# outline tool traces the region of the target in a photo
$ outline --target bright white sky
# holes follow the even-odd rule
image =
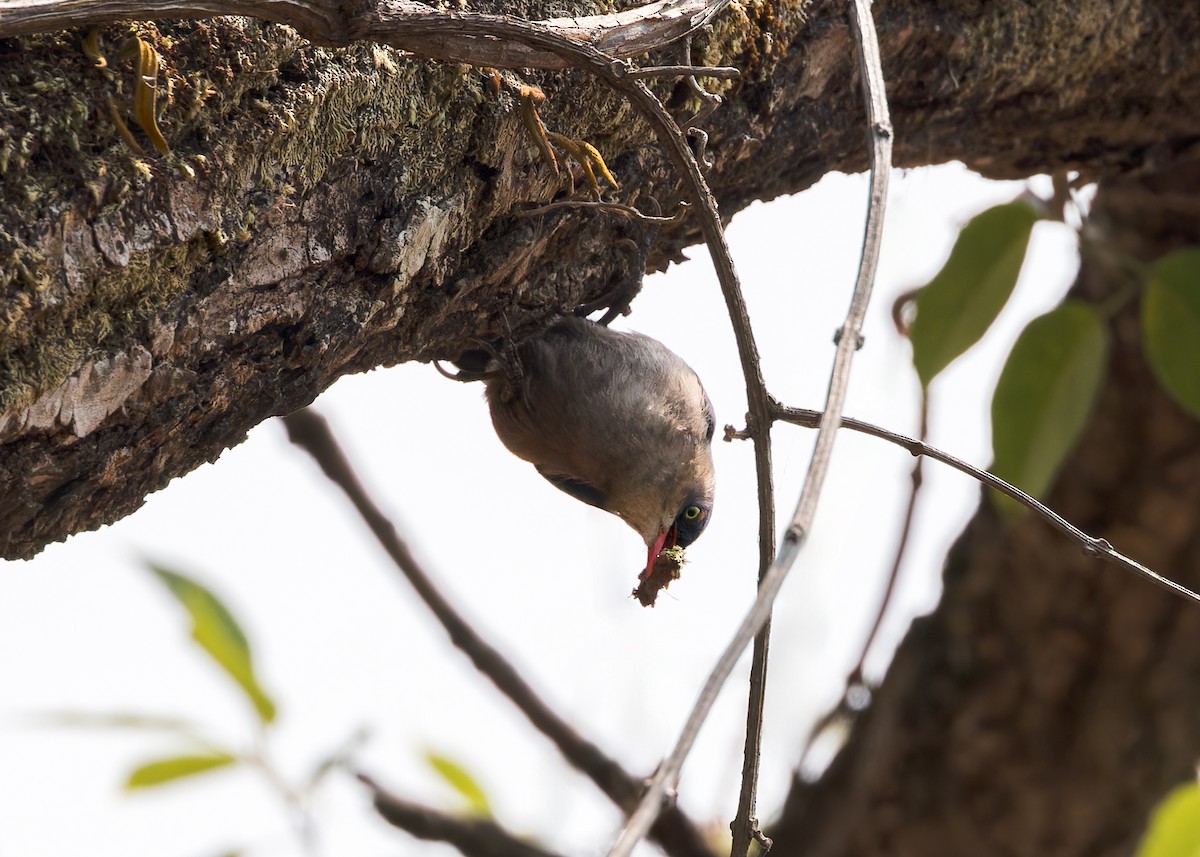
[[[190,642],[183,613],[141,565],[146,556],[198,578],[224,598],[249,632],[262,682],[281,706],[268,751],[285,774],[298,783],[322,756],[362,726],[372,731],[360,764],[405,797],[452,810],[458,799],[422,761],[427,749],[454,757],[481,781],[502,824],[566,853],[599,854],[620,827],[618,814],[453,648],[340,496],[273,421],[254,429],[246,443],[152,496],[140,512],[110,527],[49,548],[35,560],[0,565],[0,857],[208,857],[234,848],[259,857],[301,854],[287,811],[254,771],[226,771],[138,794],[123,794],[120,783],[135,764],[187,748],[158,734],[31,727],[28,715],[49,712],[132,712],[186,717],[235,749],[253,742],[252,713],[236,689]],[[689,565],[654,609],[643,609],[628,596],[645,556],[640,539],[619,520],[566,497],[505,451],[492,432],[480,386],[448,382],[430,366],[410,365],[343,379],[318,400],[363,477],[447,595],[569,721],[637,774],[648,775],[673,743],[707,671],[753,599],[756,564],[756,508],[751,445],[715,443],[718,493],[712,525],[688,553]],[[913,460],[899,448],[844,432],[810,543],[780,597],[775,621],[759,807],[764,820],[779,806],[809,724],[835,700],[871,621],[894,549]],[[804,194],[748,209],[728,229],[771,390],[787,404],[819,408],[859,255],[866,193],[865,177],[830,175]],[[895,295],[928,279],[943,261],[960,226],[976,211],[1018,195],[1023,185],[991,183],[953,165],[894,176],[877,289],[846,412],[902,432],[915,432],[918,391],[906,344],[891,329],[889,308]],[[1056,304],[1075,273],[1073,235],[1062,225],[1041,223],[1014,300],[986,338],[935,385],[931,441],[976,464],[989,463],[987,405],[1002,360],[1025,321]],[[695,261],[649,279],[626,325],[664,340],[700,373],[723,423],[742,424],[746,397],[720,293],[705,249],[688,252]],[[912,547],[884,644],[868,666],[877,678],[911,618],[936,604],[941,555],[973,510],[978,492],[970,480],[930,463]],[[685,769],[679,800],[694,817],[724,830],[734,811],[740,771],[747,657],[719,702]],[[322,854],[457,853],[443,846],[418,844],[376,820],[356,783],[337,775],[319,791],[313,806]],[[781,425],[774,432],[779,515],[786,520],[795,502],[815,432]]]

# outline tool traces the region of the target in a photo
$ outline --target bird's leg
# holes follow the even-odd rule
[[[545,101],[545,96],[541,89],[534,85],[522,85],[519,89],[521,118],[530,136],[544,158],[549,164],[555,176],[560,175],[558,164],[552,148],[547,137],[547,130],[537,111],[537,106]]]
[[[580,165],[594,198],[599,200],[601,195],[600,185],[596,177],[597,173],[616,190],[620,188],[599,151],[585,140],[579,140],[548,130],[537,111],[537,107],[545,102],[545,94],[537,85],[522,84],[519,90],[521,117],[526,129],[542,156],[549,164],[555,175],[561,178],[558,162],[551,143],[565,151]],[[567,170],[567,178],[570,184],[569,195],[574,196],[574,176]]]
[[[493,67],[483,67],[482,71],[487,75],[489,79],[493,97],[499,97],[501,90],[502,80],[502,76],[499,70]]]

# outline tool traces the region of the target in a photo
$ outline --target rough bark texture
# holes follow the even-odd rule
[[[814,786],[797,781],[775,828],[776,854],[835,855],[1022,854],[1119,855],[1132,853],[1153,805],[1167,789],[1194,776],[1200,741],[1195,725],[1200,703],[1200,611],[1118,568],[1098,563],[1036,519],[1007,527],[985,506],[951,552],[945,574],[945,593],[936,614],[916,623],[848,747],[825,778]],[[1200,423],[1165,397],[1143,360],[1136,298],[1112,322],[1114,346],[1109,376],[1095,419],[1049,501],[1056,510],[1167,576],[1192,588],[1200,587]],[[1099,244],[1085,251],[1075,294],[1100,301],[1123,289],[1121,267],[1114,264],[1114,247],[1148,261],[1174,248],[1200,243],[1200,167],[1195,163],[1139,179],[1114,179],[1102,186],[1093,218]]]
[[[260,420],[304,405],[342,374],[401,361],[453,356],[467,343],[525,325],[639,278],[635,256],[614,246],[623,237],[644,238],[644,228],[612,216],[581,213],[514,219],[514,204],[550,199],[556,188],[519,124],[511,74],[498,97],[478,71],[417,61],[386,47],[317,48],[284,27],[234,19],[131,27],[162,55],[160,122],[173,149],[170,157],[136,157],[114,132],[105,96],[124,113],[133,69],[116,57],[127,28],[101,28],[108,69],[94,69],[80,51],[78,32],[0,41],[0,79],[5,80],[0,136],[0,556],[30,556],[48,542],[114,520],[138,507],[146,494],[240,441]],[[902,164],[962,159],[992,175],[1016,176],[1067,165],[1093,175],[1126,173],[1188,154],[1200,137],[1200,117],[1186,107],[1200,92],[1196,13],[1166,3],[1028,4],[1013,2],[880,3],[877,9]],[[861,115],[840,3],[796,1],[736,6],[693,48],[695,61],[740,65],[747,78],[711,121],[712,179],[724,211],[805,187],[830,169],[855,170],[863,165]],[[542,113],[553,129],[597,144],[622,182],[624,201],[671,209],[681,192],[653,140],[624,104],[578,73],[533,75],[549,96]],[[697,236],[685,223],[657,234],[649,266],[662,267]],[[662,93],[680,114],[691,111],[685,86],[663,83]],[[506,10],[536,18],[548,9],[504,4]]]

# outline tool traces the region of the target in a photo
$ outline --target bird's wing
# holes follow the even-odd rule
[[[581,479],[552,473],[540,466],[536,466],[537,471],[548,481],[556,487],[575,498],[583,502],[606,511],[608,511],[606,492]]]

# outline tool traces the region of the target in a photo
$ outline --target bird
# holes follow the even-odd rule
[[[657,339],[638,333],[617,331],[580,317],[565,315],[503,349],[494,349],[484,371],[475,375],[484,381],[493,426],[501,442],[516,456],[528,462],[550,483],[578,500],[618,516],[642,537],[647,547],[647,576],[662,551],[690,546],[708,526],[716,483],[711,448],[715,424],[714,408],[696,372]]]

